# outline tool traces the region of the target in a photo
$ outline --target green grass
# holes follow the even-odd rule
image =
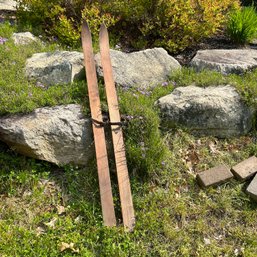
[[[5,24],[0,26],[0,36],[8,38],[8,41],[4,44],[0,46],[0,60],[1,64],[0,75],[0,103],[1,101],[0,114],[2,115],[10,113],[29,112],[38,107],[45,106],[53,106],[58,104],[75,103],[79,99],[83,100],[82,92],[86,87],[84,82],[78,82],[71,85],[60,85],[44,89],[40,87],[34,82],[29,82],[25,77],[24,70],[26,59],[32,56],[32,54],[37,52],[54,51],[58,49],[59,45],[49,45],[45,46],[37,43],[30,44],[29,46],[15,46],[13,42],[10,38],[11,34],[15,31],[15,27]]]
[[[73,256],[72,249],[61,253],[60,246],[62,242],[75,244],[74,248],[81,251],[74,256],[206,256],[218,256],[222,254],[233,257],[236,250],[244,248],[245,256],[255,256],[257,252],[256,243],[256,204],[252,202],[244,192],[244,185],[234,180],[219,187],[205,190],[200,189],[195,181],[195,174],[204,169],[222,163],[233,165],[252,154],[256,154],[256,147],[251,137],[243,137],[236,140],[217,140],[213,138],[196,138],[178,129],[176,132],[167,134],[165,138],[170,151],[169,160],[172,164],[169,168],[169,173],[155,176],[144,181],[137,174],[133,174],[131,181],[137,220],[134,232],[130,233],[123,232],[122,227],[110,229],[102,227],[102,223],[96,171],[93,167],[80,169],[72,167],[59,168],[53,165],[20,156],[10,151],[2,152],[0,157],[1,177],[0,175],[1,213],[0,229],[1,239],[0,255],[7,256]],[[57,206],[64,206],[66,210],[65,214],[58,215]],[[117,198],[117,190],[115,186],[115,199],[117,210],[119,206]],[[45,225],[57,218],[54,227]],[[214,145],[216,151],[211,153],[210,145]],[[39,228],[43,230],[43,234],[39,234]]]
[[[257,36],[257,15],[255,7],[251,6],[247,6],[249,7],[242,7],[242,9],[238,10],[237,10],[231,13],[227,23],[227,34],[230,39],[234,42],[243,45],[249,43]]]
[[[111,172],[115,205],[119,226],[115,228],[107,228],[102,225],[101,210],[96,167],[94,159],[86,168],[69,166],[61,167],[22,156],[12,151],[4,143],[0,144],[0,256],[107,256],[237,256],[257,256],[256,228],[257,206],[245,193],[246,184],[233,180],[215,188],[200,189],[195,180],[196,173],[222,163],[231,166],[252,155],[257,154],[256,133],[234,139],[220,140],[210,137],[194,137],[186,131],[179,128],[161,131],[158,109],[153,105],[158,98],[171,92],[175,87],[193,84],[203,86],[226,84],[234,85],[248,103],[255,105],[257,82],[257,72],[253,71],[240,76],[236,75],[226,76],[210,71],[196,73],[190,69],[182,69],[182,72],[171,74],[169,86],[162,86],[143,92],[135,90],[119,90],[121,111],[129,120],[124,129],[133,198],[136,215],[136,226],[133,232],[127,234],[122,228],[119,198],[115,173]],[[35,52],[54,50],[59,46],[49,46],[31,45],[27,47],[16,47],[10,39],[6,44],[0,46],[0,56],[2,65],[0,80],[0,115],[32,111],[38,107],[69,103],[81,103],[87,111],[87,95],[85,82],[80,82],[64,86],[54,86],[44,90],[36,87],[34,82],[27,82],[23,71],[26,58]],[[0,26],[0,36],[9,38],[16,28],[5,24]],[[75,244],[61,252],[62,243]],[[58,211],[60,206],[66,210],[62,214]],[[100,84],[101,96],[105,89]],[[106,110],[106,102],[102,108]]]

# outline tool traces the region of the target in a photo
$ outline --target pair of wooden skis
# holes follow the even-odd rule
[[[109,167],[103,121],[97,79],[96,70],[92,45],[92,39],[89,27],[85,20],[82,25],[82,30],[81,35],[87,81],[89,100],[91,112],[93,130],[97,163],[101,202],[102,207],[103,221],[106,226],[115,226],[116,222],[109,169]],[[119,110],[118,105],[118,100],[113,76],[110,56],[108,30],[103,23],[100,29],[100,34],[99,38],[100,44],[101,63],[102,63],[107,100],[109,111],[111,129],[118,182],[123,222],[124,226],[126,230],[132,230],[135,222],[134,210],[133,205],[129,177],[125,153],[125,149],[122,130]]]

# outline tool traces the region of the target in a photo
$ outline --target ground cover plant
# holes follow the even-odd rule
[[[250,72],[241,76],[237,75],[224,76],[212,71],[195,72],[191,69],[184,69],[171,75],[169,81],[147,91],[131,90],[119,90],[121,111],[129,121],[125,128],[125,136],[131,182],[137,221],[135,229],[132,233],[124,232],[121,225],[111,229],[102,226],[102,220],[96,168],[94,159],[87,167],[64,166],[60,167],[19,155],[2,143],[0,147],[0,256],[161,256],[257,256],[256,220],[257,216],[256,205],[244,192],[245,185],[235,180],[215,188],[201,190],[195,180],[196,173],[221,163],[231,166],[252,155],[257,154],[256,133],[234,139],[219,140],[212,137],[194,137],[188,131],[179,127],[167,130],[160,130],[161,122],[158,111],[154,104],[158,98],[171,92],[175,87],[193,84],[200,86],[230,84],[236,87],[248,104],[256,106],[257,86],[257,71]],[[26,58],[35,52],[55,50],[61,47],[57,45],[43,45],[15,46],[9,36],[18,28],[5,24],[0,24],[0,36],[6,40],[0,46],[0,55],[2,67],[0,71],[0,115],[29,112],[38,107],[70,103],[83,104],[86,115],[88,112],[86,86],[84,81],[65,86],[43,87],[25,79],[23,70]],[[114,198],[118,217],[120,217],[117,185],[114,180]]]
[[[1,24],[0,31],[1,38],[5,38],[6,42],[0,47],[0,60],[1,64],[0,75],[0,83],[1,91],[0,96],[1,108],[0,112],[1,114],[17,112],[27,112],[41,105],[54,105],[60,101],[64,103],[70,102],[73,94],[75,94],[79,85],[75,85],[71,86],[74,90],[72,94],[67,95],[67,87],[63,86],[47,88],[44,85],[32,83],[27,81],[24,76],[24,70],[26,58],[31,57],[32,54],[38,51],[44,52],[45,51],[53,51],[57,49],[57,45],[52,45],[44,46],[44,45],[35,43],[30,45],[30,47],[20,46],[19,47],[15,46],[13,41],[10,39],[10,35],[14,32],[14,28],[7,23],[5,24]]]

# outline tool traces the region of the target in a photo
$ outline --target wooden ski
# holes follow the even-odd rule
[[[102,210],[104,225],[109,226],[116,226],[116,220],[114,208],[112,192],[107,151],[104,130],[103,126],[99,125],[103,120],[100,103],[99,91],[97,81],[96,70],[93,51],[92,46],[92,39],[90,30],[88,25],[85,20],[82,25],[82,30],[81,35],[85,66],[88,90],[89,100],[91,112],[93,130],[98,173]]]
[[[122,129],[121,125],[119,124],[121,120],[118,105],[118,101],[113,75],[110,54],[109,43],[109,39],[108,32],[106,27],[103,23],[101,26],[99,39],[100,41],[100,47],[101,61],[103,69],[105,87],[109,112],[113,143],[115,159],[118,181],[119,190],[123,221],[125,228],[131,231],[133,229],[135,222],[135,218],[130,184],[128,171],[125,152],[125,148]]]

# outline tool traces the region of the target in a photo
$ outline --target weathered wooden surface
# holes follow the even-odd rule
[[[101,201],[104,224],[107,226],[116,226],[116,219],[114,209],[113,199],[112,192],[110,176],[105,136],[103,127],[93,121],[93,130],[97,163],[99,181]],[[97,81],[96,71],[93,52],[92,45],[92,40],[90,31],[87,23],[83,21],[82,30],[82,35],[81,33],[84,57],[87,82],[89,99],[91,114],[92,119],[102,122],[102,117],[100,101],[99,92]]]
[[[135,218],[132,197],[131,191],[128,171],[126,159],[125,148],[123,137],[122,127],[119,125],[111,125],[113,143],[118,181],[123,221],[125,227],[129,230],[132,230],[135,222]],[[116,123],[120,121],[120,115],[118,105],[118,100],[115,86],[114,82],[112,69],[110,56],[109,43],[108,33],[105,25],[102,25],[100,31],[100,47],[101,59],[103,70],[105,85],[110,118],[110,122]]]

